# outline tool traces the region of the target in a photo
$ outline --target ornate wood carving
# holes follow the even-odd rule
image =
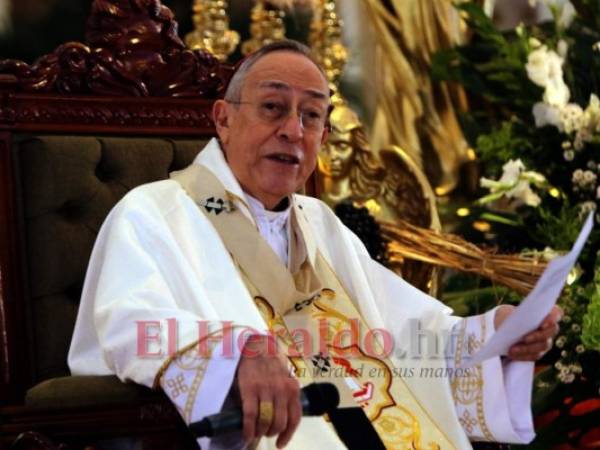
[[[6,95],[4,105],[0,106],[0,128],[9,128],[16,131],[34,131],[38,132],[53,131],[64,133],[73,132],[151,134],[157,135],[174,134],[209,135],[214,132],[211,114],[212,100],[164,98],[105,97],[44,95],[20,93]],[[0,90],[3,83],[0,79]]]
[[[69,42],[58,47],[53,53],[43,56],[31,65],[19,60],[0,60],[0,74],[13,75],[19,91],[24,92],[56,93],[72,95],[98,95],[147,97],[151,96],[216,98],[221,95],[231,72],[230,68],[221,65],[213,55],[199,50],[188,50],[177,35],[177,25],[171,11],[156,0],[94,0],[89,20],[85,43]]]

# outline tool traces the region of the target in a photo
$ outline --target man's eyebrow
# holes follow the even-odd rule
[[[288,84],[280,81],[272,80],[266,80],[268,81],[263,81],[258,84],[258,88],[267,89],[274,89],[284,91],[291,91],[292,89]],[[327,100],[329,99],[328,95],[318,90],[314,89],[306,89],[302,91],[314,98],[318,99]]]

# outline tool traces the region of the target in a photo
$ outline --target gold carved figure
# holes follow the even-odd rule
[[[227,3],[225,0],[195,0],[193,6],[193,21],[195,29],[185,36],[185,42],[187,46],[193,50],[198,49],[205,50],[213,54],[221,61],[225,61],[230,54],[235,50],[239,42],[240,38],[239,34],[235,31],[229,29],[229,18],[226,11]]]
[[[251,11],[250,39],[243,42],[241,51],[243,55],[247,55],[272,42],[285,39],[286,30],[283,21],[285,15],[283,10],[277,8],[268,2],[261,0],[257,0],[256,4]]]
[[[330,118],[331,132],[328,140],[319,153],[319,169],[323,184],[323,192],[320,198],[332,207],[344,201],[352,202],[356,207],[366,207],[378,222],[384,222],[396,224],[406,221],[421,227],[439,229],[440,225],[435,206],[434,195],[424,176],[409,156],[398,147],[388,147],[380,150],[379,156],[372,152],[367,141],[363,125],[355,114],[337,94],[334,97],[334,108]],[[389,261],[391,268],[402,274],[404,278],[422,290],[433,293],[437,286],[433,278],[433,268],[428,264],[401,258],[397,256]]]

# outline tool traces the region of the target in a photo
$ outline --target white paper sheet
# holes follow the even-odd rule
[[[526,334],[536,329],[550,312],[555,304],[563,288],[569,273],[576,261],[593,227],[593,218],[596,211],[591,211],[588,216],[573,247],[569,253],[554,259],[550,262],[531,292],[502,324],[486,344],[470,358],[463,360],[462,367],[470,367],[492,357],[507,354],[509,348],[516,343]]]

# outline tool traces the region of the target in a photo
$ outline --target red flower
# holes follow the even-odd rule
[[[600,409],[600,399],[589,399],[578,403],[571,408],[570,414],[574,416],[580,416],[591,412],[595,410]]]
[[[536,428],[545,426],[553,422],[560,414],[559,410],[555,409],[544,413],[536,417],[535,418],[535,424]]]

